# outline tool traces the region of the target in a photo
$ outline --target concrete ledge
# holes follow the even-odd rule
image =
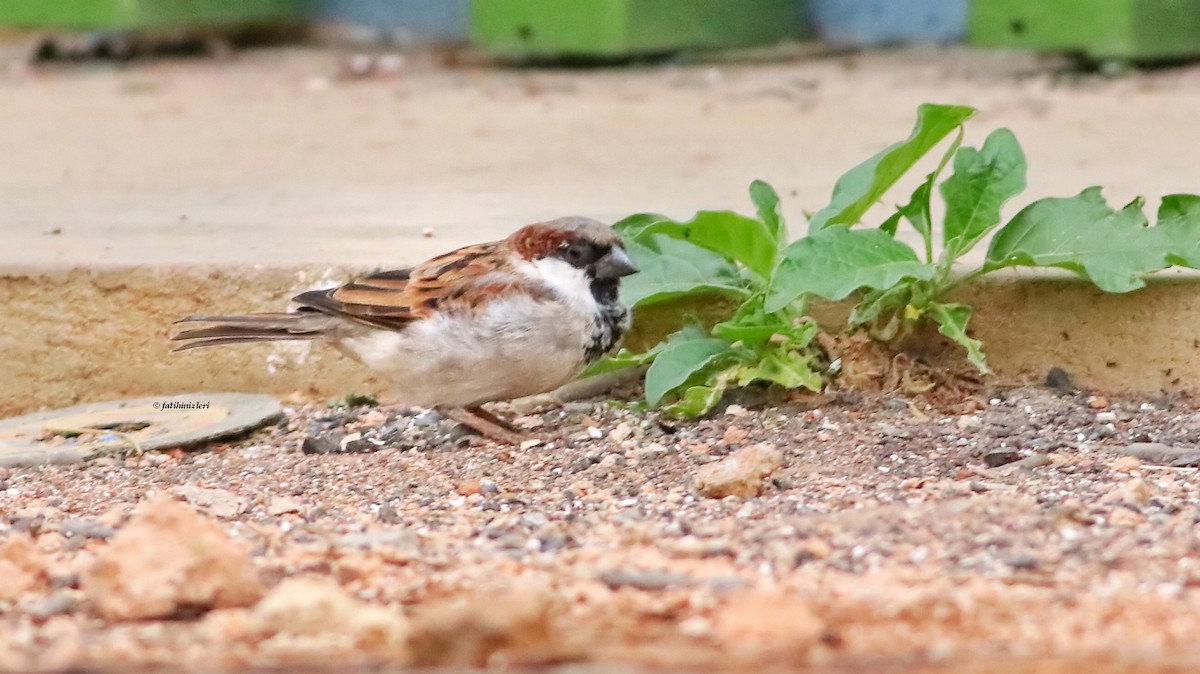
[[[239,266],[158,266],[85,270],[0,269],[0,291],[6,299],[6,317],[0,329],[0,416],[113,398],[176,394],[196,390],[259,392],[297,399],[333,397],[350,392],[377,392],[386,399],[387,389],[364,369],[330,349],[304,343],[219,348],[172,355],[167,339],[174,319],[200,311],[230,313],[280,310],[297,291],[351,277],[354,269],[318,267],[254,268]],[[1193,279],[1164,276],[1140,292],[1109,296],[1084,283],[1058,279],[1008,277],[968,289],[957,299],[977,307],[972,332],[983,342],[999,383],[1039,382],[1050,367],[1064,367],[1081,387],[1156,394],[1193,390],[1200,379],[1200,297]]]
[[[172,354],[167,339],[176,318],[202,311],[232,313],[282,310],[294,292],[320,284],[321,278],[346,278],[350,270],[322,268],[259,269],[244,267],[163,266],[51,271],[11,268],[0,270],[0,291],[6,299],[7,316],[0,330],[0,362],[4,363],[4,376],[0,378],[0,416],[118,397],[135,397],[201,390],[273,393],[282,396],[315,397],[376,390],[381,387],[365,370],[329,349],[308,349],[306,344],[267,345]]]
[[[977,308],[971,327],[975,337],[983,341],[988,358],[1001,382],[1040,382],[1051,367],[1065,368],[1078,386],[1103,390],[1145,393],[1176,393],[1196,390],[1200,377],[1200,289],[1194,276],[1168,275],[1151,279],[1147,288],[1127,294],[1109,294],[1075,279],[1008,278],[977,284],[954,298]]]

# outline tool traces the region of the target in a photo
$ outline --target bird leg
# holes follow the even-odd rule
[[[510,420],[500,416],[481,406],[474,406],[467,409],[473,414],[487,421],[510,431],[523,434],[523,429]]]
[[[452,420],[476,431],[486,438],[512,445],[520,445],[528,437],[509,422],[498,417],[479,406],[464,408],[456,408],[438,409],[442,414]]]

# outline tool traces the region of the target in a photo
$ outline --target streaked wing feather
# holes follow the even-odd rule
[[[292,299],[302,306],[327,314],[346,318],[377,327],[400,330],[412,321],[446,311],[473,307],[495,297],[519,289],[538,296],[542,292],[525,283],[502,277],[506,257],[499,242],[468,246],[434,258],[411,270],[381,271],[366,275],[336,288],[305,292]]]

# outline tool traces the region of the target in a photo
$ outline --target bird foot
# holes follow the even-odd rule
[[[452,408],[439,411],[446,417],[479,433],[484,437],[499,442],[512,445],[519,445],[529,437],[509,422],[480,407],[471,408]]]

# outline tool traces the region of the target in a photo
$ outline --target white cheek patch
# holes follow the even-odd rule
[[[543,258],[517,267],[522,273],[551,287],[561,298],[586,315],[594,315],[599,311],[598,306],[591,292],[591,281],[584,270],[575,267],[562,260],[555,258]]]

